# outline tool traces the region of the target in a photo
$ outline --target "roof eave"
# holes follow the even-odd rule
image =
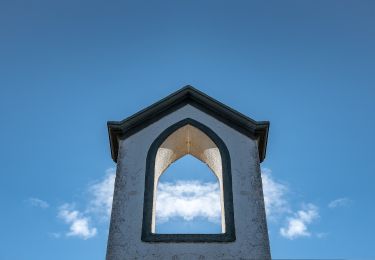
[[[113,160],[117,163],[119,139],[125,137],[129,136],[137,132],[144,127],[159,119],[164,115],[172,112],[179,107],[186,104],[191,104],[203,108],[225,123],[234,126],[236,130],[240,130],[244,134],[258,138],[259,142],[258,146],[260,163],[265,159],[269,127],[270,123],[267,121],[260,121],[258,122],[208,96],[204,93],[188,85],[144,109],[121,121],[108,121],[107,124],[111,149],[111,155]]]

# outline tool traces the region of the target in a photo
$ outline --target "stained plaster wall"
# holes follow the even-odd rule
[[[120,140],[112,213],[107,252],[107,260],[140,259],[249,259],[271,259],[270,253],[261,181],[257,142],[249,138],[207,114],[190,105],[186,105],[124,140]],[[205,125],[215,132],[225,143],[230,153],[233,191],[234,217],[236,237],[235,242],[219,243],[150,243],[141,241],[145,179],[146,159],[149,148],[153,141],[168,127],[186,118],[191,118]]]

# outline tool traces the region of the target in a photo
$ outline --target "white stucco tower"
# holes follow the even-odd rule
[[[117,164],[116,178],[106,260],[149,259],[271,259],[260,171],[260,163],[265,159],[269,122],[257,122],[228,107],[190,86],[186,86],[147,108],[119,122],[108,122],[108,127],[112,157]],[[155,232],[155,193],[159,178],[169,165],[186,154],[190,154],[206,164],[217,177],[221,192],[222,232],[218,234],[159,234]]]

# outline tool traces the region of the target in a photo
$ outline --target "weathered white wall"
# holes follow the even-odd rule
[[[270,254],[263,198],[257,145],[256,141],[252,140],[226,125],[190,105],[186,105],[133,135],[120,142],[114,197],[108,244],[107,260],[142,259],[271,259]],[[236,241],[225,243],[149,243],[141,241],[146,161],[148,150],[154,140],[168,127],[186,118],[191,118],[200,122],[210,128],[221,138],[228,148],[231,160],[235,227]]]

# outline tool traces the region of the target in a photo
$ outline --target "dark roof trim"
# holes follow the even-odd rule
[[[229,126],[249,137],[258,139],[258,143],[259,157],[261,162],[265,159],[269,127],[270,123],[267,121],[256,121],[242,114],[214,99],[193,87],[188,85],[157,102],[129,117],[121,121],[107,121],[109,135],[112,159],[117,163],[119,141],[120,138],[125,138],[137,132],[187,104],[189,104],[209,114]]]

